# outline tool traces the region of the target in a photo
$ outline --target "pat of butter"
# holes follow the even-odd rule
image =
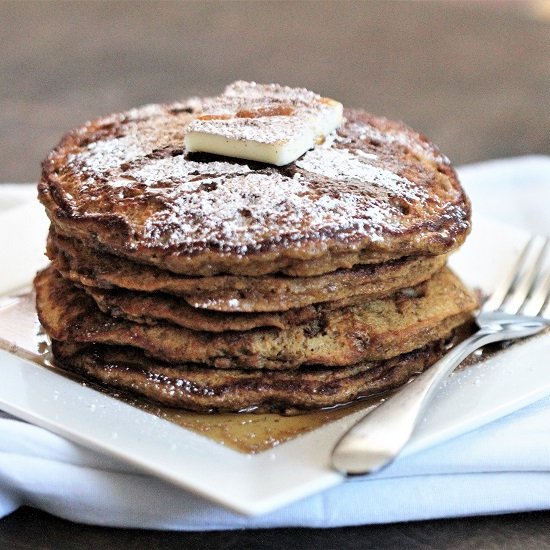
[[[205,152],[267,163],[279,166],[285,165],[295,160],[308,150],[323,142],[327,136],[340,126],[343,116],[343,107],[341,103],[301,88],[292,88],[275,84],[257,84],[253,82],[237,81],[226,88],[225,92],[219,97],[204,99],[201,112],[186,129],[185,146],[188,152]]]

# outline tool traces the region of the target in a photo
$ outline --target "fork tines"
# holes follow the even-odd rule
[[[549,299],[550,289],[550,268],[549,264],[550,239],[539,236],[533,236],[527,243],[512,268],[503,278],[491,296],[482,307],[483,311],[501,311],[511,314],[520,313],[529,316],[545,315],[549,313],[550,307]]]

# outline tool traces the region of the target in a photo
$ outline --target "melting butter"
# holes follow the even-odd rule
[[[343,105],[338,102],[302,88],[292,88],[275,84],[261,84],[239,81],[227,87],[223,95],[204,100],[201,114],[186,128],[185,145],[188,152],[205,152],[267,163],[279,166],[288,164],[319,144],[324,142],[328,135],[335,131],[343,121]]]

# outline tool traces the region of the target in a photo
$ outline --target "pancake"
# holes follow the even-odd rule
[[[201,310],[192,307],[180,298],[160,293],[147,293],[122,290],[106,290],[93,287],[82,287],[91,296],[101,311],[111,316],[127,319],[131,321],[153,325],[163,321],[167,321],[179,326],[196,331],[218,332],[229,331],[244,331],[262,327],[273,327],[281,329],[287,329],[300,324],[311,323],[322,314],[320,307],[308,306],[283,312],[259,313],[221,313],[217,311]]]
[[[290,164],[278,167],[256,162],[184,150],[184,138],[189,125],[198,119],[209,100],[194,99],[167,105],[151,105],[91,121],[66,135],[44,161],[38,192],[52,223],[46,251],[53,264],[35,277],[37,316],[51,340],[56,364],[113,389],[130,392],[160,404],[199,411],[294,411],[333,406],[397,387],[435,362],[457,338],[457,330],[470,322],[478,301],[445,265],[448,254],[460,246],[470,231],[470,204],[448,159],[424,136],[401,124],[357,110],[345,110],[343,125]],[[267,113],[248,110],[239,125],[251,129],[257,117],[289,116],[281,109]],[[207,113],[202,119],[226,117],[225,113]],[[267,128],[284,121],[268,119]]]
[[[235,412],[245,410],[251,412],[293,412],[337,405],[392,389],[405,383],[411,377],[433,364],[447,351],[449,342],[441,340],[429,344],[423,348],[386,361],[366,362],[343,368],[312,368],[287,371],[218,370],[189,364],[173,365],[149,358],[135,348],[95,345],[80,347],[54,340],[53,349],[57,365],[67,370],[79,373],[87,378],[116,390],[123,390],[161,404],[190,410],[211,412],[220,411]]]
[[[101,343],[115,345],[129,345],[140,348],[148,355],[171,363],[194,362],[218,368],[279,369],[295,369],[303,365],[343,366],[367,361],[388,359],[424,346],[432,341],[447,337],[452,330],[469,319],[477,305],[475,298],[449,270],[445,268],[428,281],[415,289],[407,289],[388,298],[370,300],[363,304],[326,312],[320,319],[283,330],[264,328],[246,331],[217,333],[194,331],[169,323],[149,325],[114,318],[101,312],[93,300],[82,290],[63,278],[51,267],[39,273],[35,279],[38,315],[46,331],[53,339],[77,343]]]
[[[146,293],[121,290],[106,290],[94,287],[81,287],[93,299],[100,310],[111,316],[152,325],[165,321],[191,330],[211,332],[244,331],[264,327],[272,327],[282,329],[289,329],[298,325],[323,323],[325,315],[330,311],[364,303],[364,298],[360,296],[278,312],[250,313],[229,313],[193,308],[179,298],[161,293]]]
[[[284,311],[329,301],[341,301],[352,297],[371,298],[388,295],[401,288],[414,286],[427,279],[443,267],[447,256],[407,258],[376,264],[357,266],[349,270],[340,270],[319,276],[305,277],[291,277],[283,275],[269,275],[261,277],[233,276],[193,277],[179,275],[151,266],[140,264],[106,253],[99,253],[77,241],[60,236],[51,230],[48,240],[47,252],[55,268],[65,277],[82,286],[103,289],[119,288],[149,293],[161,292],[179,296],[194,308],[231,312],[261,312]],[[283,328],[288,325],[270,321],[271,325]],[[193,317],[197,319],[199,314],[195,312]],[[295,313],[293,319],[298,322]]]
[[[92,248],[184,275],[199,276],[226,274],[258,276],[273,273],[301,276],[317,275],[360,264],[385,262],[408,256],[430,256],[446,254],[461,245],[470,229],[470,205],[447,158],[426,138],[402,124],[355,110],[345,110],[345,121],[335,135],[284,168],[203,154],[186,155],[183,146],[185,128],[201,109],[200,100],[169,105],[153,105],[92,121],[66,135],[44,161],[38,195],[58,233],[77,239]]]

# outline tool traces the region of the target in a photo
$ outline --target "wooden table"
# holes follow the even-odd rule
[[[195,2],[4,2],[0,2],[0,181],[35,181],[40,175],[40,161],[65,131],[89,118],[149,102],[167,101],[195,94],[215,94],[235,78],[301,85],[355,106],[403,120],[430,136],[456,164],[522,154],[549,153],[550,63],[550,6],[545,2]],[[288,529],[223,533],[161,533],[78,526],[27,507],[0,521],[0,548],[105,548],[120,546],[135,548],[167,548],[196,545],[205,548],[310,548],[319,547],[358,548],[411,548],[550,547],[550,513],[540,513],[324,530]]]

